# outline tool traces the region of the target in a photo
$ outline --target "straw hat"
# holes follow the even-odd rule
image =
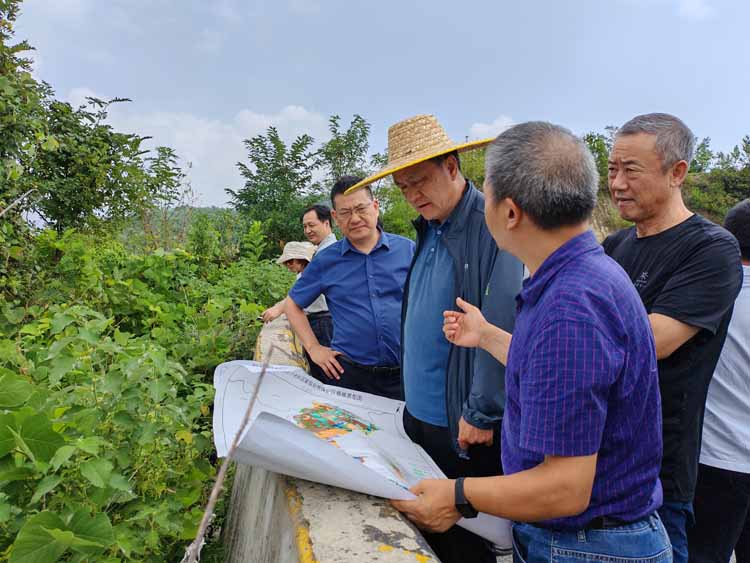
[[[450,139],[444,129],[433,115],[418,115],[399,122],[389,128],[388,133],[388,164],[378,172],[347,189],[344,194],[348,194],[393,173],[438,156],[457,151],[461,152],[485,146],[491,142],[492,138],[462,143],[456,143]]]
[[[288,261],[294,259],[298,259],[305,260],[309,262],[311,261],[315,252],[316,248],[314,245],[308,242],[299,242],[293,241],[285,244],[282,254],[277,260],[277,264],[283,264]]]

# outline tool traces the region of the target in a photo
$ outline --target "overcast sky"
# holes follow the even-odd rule
[[[59,97],[78,104],[88,95],[131,98],[134,102],[113,110],[110,122],[119,129],[153,136],[156,143],[172,146],[191,165],[190,176],[201,205],[222,205],[228,200],[223,188],[243,185],[234,163],[246,156],[242,141],[275,124],[286,140],[305,132],[322,141],[326,137],[328,115],[339,113],[346,123],[357,112],[372,124],[371,150],[385,149],[388,125],[417,113],[435,113],[456,140],[494,135],[512,123],[542,118],[582,133],[622,123],[639,112],[666,111],[681,117],[699,137],[710,136],[715,149],[728,150],[750,131],[750,2],[744,0],[528,0],[469,2],[374,0],[25,0],[16,35],[36,46],[35,75],[51,84]]]

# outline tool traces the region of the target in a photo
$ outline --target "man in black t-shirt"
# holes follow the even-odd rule
[[[659,512],[670,536],[674,563],[687,561],[688,553],[686,530],[692,519],[692,503],[696,482],[702,423],[708,386],[725,339],[734,301],[741,287],[742,273],[739,249],[733,236],[719,226],[688,210],[682,199],[681,186],[687,175],[694,148],[694,135],[681,120],[666,114],[648,114],[634,118],[618,130],[609,159],[609,191],[621,217],[636,224],[609,237],[603,243],[605,251],[622,266],[630,276],[649,314],[656,346],[662,402],[664,451],[660,477],[664,487],[664,505]]]

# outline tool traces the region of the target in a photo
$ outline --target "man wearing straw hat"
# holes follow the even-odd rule
[[[420,115],[397,123],[389,129],[388,144],[389,162],[383,170],[350,188],[350,193],[390,174],[409,204],[421,215],[415,222],[417,233],[417,250],[406,281],[402,314],[402,378],[406,403],[403,426],[411,439],[421,445],[450,478],[496,475],[501,471],[498,435],[504,407],[503,367],[486,352],[457,347],[446,340],[442,332],[443,311],[455,308],[457,297],[475,304],[495,323],[510,331],[513,325],[516,295],[520,289],[524,269],[519,261],[497,248],[484,222],[484,196],[461,174],[459,152],[485,146],[491,139],[460,144],[452,141],[433,115]],[[442,534],[424,534],[427,540],[443,563],[463,561],[495,561],[494,555],[484,540],[458,526]]]

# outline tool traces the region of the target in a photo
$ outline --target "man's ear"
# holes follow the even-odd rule
[[[451,181],[455,180],[459,171],[458,162],[456,158],[452,156],[444,160],[443,162],[447,169]]]
[[[671,167],[670,174],[670,187],[675,188],[680,188],[685,180],[689,170],[689,164],[684,160],[680,160]]]
[[[506,224],[508,231],[519,227],[523,216],[523,212],[519,206],[510,198],[504,198],[504,211],[506,218]]]
[[[340,227],[339,223],[337,219],[337,214],[335,210],[331,210],[331,215],[336,225]],[[331,229],[333,226],[334,225],[331,225]]]
[[[377,199],[373,199],[374,208],[377,214],[379,211],[379,202]]]

